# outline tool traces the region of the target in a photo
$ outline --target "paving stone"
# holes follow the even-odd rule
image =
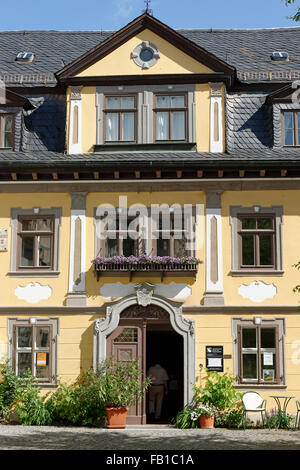
[[[0,450],[128,450],[229,450],[300,450],[300,431],[268,429],[261,429],[233,430],[217,428],[209,430],[197,429],[180,430],[170,426],[129,426],[122,430],[115,430],[75,427],[61,427],[13,426],[1,425],[0,430]]]

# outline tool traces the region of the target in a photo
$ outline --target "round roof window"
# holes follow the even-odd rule
[[[156,63],[160,57],[160,54],[158,49],[155,45],[148,41],[144,41],[134,48],[131,54],[131,57],[135,63],[135,64],[144,69],[148,69],[156,64]]]
[[[152,49],[148,48],[142,48],[139,55],[141,60],[144,62],[148,62],[152,60],[154,55],[154,53]]]

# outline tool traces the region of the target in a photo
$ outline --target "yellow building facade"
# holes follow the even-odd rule
[[[177,32],[145,13],[118,32],[105,36],[89,50],[83,50],[62,69],[53,70],[56,82],[44,90],[7,86],[7,104],[1,105],[0,116],[6,127],[1,145],[3,158],[0,163],[0,275],[1,281],[0,352],[2,361],[8,357],[19,376],[29,366],[44,390],[55,389],[60,382],[71,382],[84,370],[97,367],[109,354],[120,360],[128,354],[138,358],[145,374],[152,363],[161,362],[176,385],[176,400],[164,417],[168,420],[193,397],[193,383],[199,383],[202,366],[235,376],[237,390],[257,390],[272,409],[275,405],[272,395],[300,396],[300,325],[299,296],[293,290],[298,284],[298,226],[300,222],[300,190],[297,169],[297,140],[295,124],[300,112],[291,97],[291,79],[281,83],[243,82],[233,60],[228,62],[204,46],[205,38]],[[129,422],[149,423],[146,396],[141,411],[131,411]],[[13,143],[8,142],[10,131],[8,115],[14,120]],[[44,116],[55,128],[41,128]],[[288,411],[295,412],[295,400],[291,400]],[[65,149],[59,151],[58,140]]]

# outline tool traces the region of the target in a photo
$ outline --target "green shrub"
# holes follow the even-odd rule
[[[15,400],[19,390],[22,385],[19,378],[15,374],[12,368],[7,361],[0,365],[0,419],[7,420],[12,406]]]
[[[106,407],[125,407],[134,405],[144,397],[144,393],[151,384],[151,379],[147,378],[143,380],[138,358],[121,362],[113,361],[115,360],[111,357],[101,363],[99,367],[100,384],[99,391],[100,398]]]
[[[215,416],[215,427],[237,428],[239,428],[242,424],[243,415],[243,411],[242,407],[238,407],[233,409],[229,409],[226,411],[218,411]]]
[[[58,424],[61,423],[82,426],[103,426],[105,414],[104,405],[99,393],[102,378],[96,373],[91,370],[87,370],[79,375],[75,382],[69,385],[65,384],[61,384],[58,388],[52,395],[48,401],[48,405],[52,410],[52,417],[54,422]]]
[[[219,410],[225,410],[230,409],[236,407],[240,403],[242,394],[236,391],[234,387],[234,377],[233,377],[226,373],[223,374],[213,371],[207,373],[206,381],[204,386],[194,387],[195,394],[194,398],[196,402],[208,404],[214,406]]]
[[[199,405],[203,404],[215,409],[215,427],[219,427],[238,428],[242,424],[243,411],[241,401],[242,394],[236,391],[234,387],[234,378],[227,373],[221,374],[214,371],[212,372],[207,372],[206,380],[204,385],[194,386],[194,395],[191,403],[178,413],[173,422],[175,426],[182,429],[199,427],[198,417],[199,413]]]
[[[196,428],[200,427],[199,422],[199,420],[194,418],[195,411],[195,404],[191,404],[186,406],[183,410],[181,410],[173,420],[173,424],[178,428],[181,429]]]
[[[36,380],[31,374],[30,370],[27,370],[19,380],[21,384],[16,395],[14,403],[14,410],[18,417],[20,424],[29,426],[32,425],[40,426],[45,425],[50,425],[52,422],[52,409],[46,404],[49,393],[44,396],[40,396],[41,389]]]
[[[278,410],[276,410],[272,409],[271,411],[267,412],[267,415],[268,425],[271,429],[276,428],[278,428],[279,421],[279,417]],[[280,422],[280,428],[285,429],[290,429],[292,426],[293,421],[294,423],[294,418],[292,415],[286,414],[282,414]]]

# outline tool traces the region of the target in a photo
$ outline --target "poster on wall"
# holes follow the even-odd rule
[[[223,372],[224,368],[223,367],[223,346],[206,346],[206,368],[210,371],[212,371]]]

